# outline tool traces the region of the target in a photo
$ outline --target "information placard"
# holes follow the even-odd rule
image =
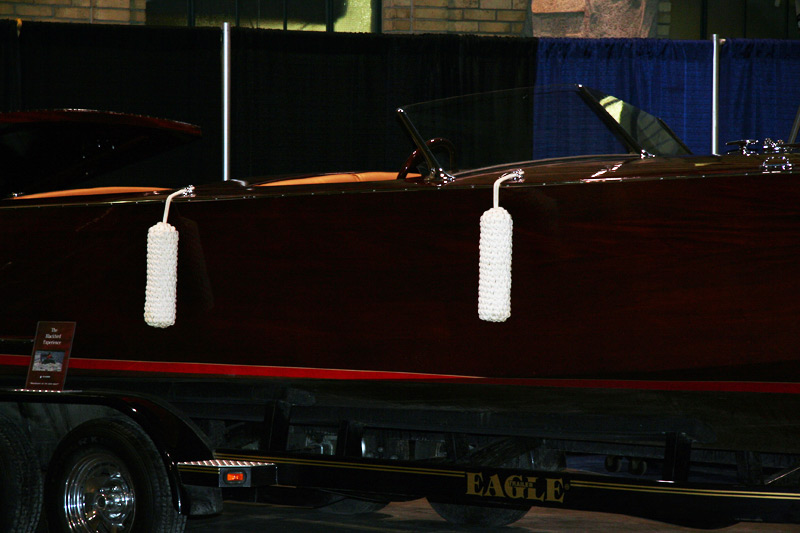
[[[47,390],[63,391],[68,366],[68,363],[76,326],[76,322],[58,322],[40,321],[38,325],[26,385],[26,389]]]

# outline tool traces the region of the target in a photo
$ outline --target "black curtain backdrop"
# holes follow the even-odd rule
[[[245,180],[252,176],[315,172],[399,169],[413,147],[396,120],[393,110],[404,104],[467,93],[534,85],[536,74],[536,41],[532,39],[487,38],[437,35],[410,36],[272,31],[232,28],[231,177]],[[5,109],[88,108],[151,115],[194,123],[203,127],[204,137],[199,143],[115,174],[104,182],[181,185],[221,180],[221,30],[216,28],[165,28],[24,22],[18,36],[3,24],[3,72],[21,72],[17,90],[10,78],[4,78],[2,101]]]
[[[0,20],[0,73],[2,73],[2,80],[0,84],[0,104],[4,110],[18,109],[21,104],[20,99],[20,77],[19,42],[17,36],[17,26],[16,21],[8,20]]]
[[[232,170],[237,175],[307,171],[320,172],[342,169],[398,170],[413,148],[395,118],[395,108],[406,104],[467,93],[532,85],[535,81],[536,41],[515,39],[490,39],[462,36],[390,36],[367,34],[283,33],[240,29],[232,36],[233,66],[234,144]]]
[[[204,133],[203,141],[158,157],[143,165],[128,168],[110,177],[103,183],[114,184],[121,183],[149,185],[160,184],[179,186],[216,180],[221,172],[221,149],[211,149],[221,144],[221,108],[220,31],[212,28],[165,28],[24,22],[19,33],[21,84],[21,108],[26,109],[78,108],[123,112],[167,118],[201,125]]]

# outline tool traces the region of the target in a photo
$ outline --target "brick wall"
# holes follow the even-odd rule
[[[383,0],[383,33],[459,33],[483,35],[521,35],[530,0]]]
[[[531,0],[383,0],[383,33],[464,33],[481,35],[518,36],[522,33],[524,23],[531,5]],[[536,4],[546,11],[545,16],[553,18],[555,29],[545,35],[564,37],[582,37],[579,32],[570,31],[570,20],[579,16],[582,25],[585,0],[541,0]],[[669,37],[669,31],[671,0],[659,0],[656,32],[658,37]],[[556,20],[562,14],[564,22]]]
[[[383,33],[446,33],[505,36],[520,36],[525,22],[532,0],[383,0]],[[124,24],[146,24],[146,0],[0,0],[0,18],[43,21]],[[671,13],[671,0],[658,0],[657,37],[668,37]],[[585,0],[545,0],[544,4],[553,6],[552,14],[558,15],[559,6],[563,6],[565,21],[574,9],[569,6],[583,5]],[[565,29],[562,36],[575,36]]]
[[[145,24],[145,0],[0,0],[0,18],[57,22],[101,23],[116,24]]]

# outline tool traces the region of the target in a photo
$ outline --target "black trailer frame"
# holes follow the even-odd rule
[[[571,435],[562,433],[562,422],[545,417],[542,425],[510,429],[511,420],[500,412],[438,410],[430,407],[413,410],[382,405],[358,407],[310,402],[305,405],[280,400],[266,400],[262,420],[254,425],[260,433],[258,445],[251,448],[214,448],[205,438],[203,431],[170,402],[140,394],[102,391],[56,391],[0,390],[0,403],[22,406],[29,404],[58,404],[68,406],[97,406],[111,410],[139,425],[155,444],[170,478],[174,509],[183,515],[194,514],[198,507],[195,496],[222,489],[235,499],[259,499],[259,493],[290,488],[315,491],[378,504],[424,498],[435,504],[478,507],[491,514],[493,510],[518,510],[522,513],[534,506],[619,513],[687,525],[722,525],[739,521],[800,523],[800,464],[795,456],[760,454],[746,451],[712,450],[696,445],[708,436],[706,427],[687,421],[654,420],[651,424],[636,424],[636,440],[625,435],[614,441],[625,425],[607,427],[607,440],[600,439],[597,427],[582,427]],[[386,434],[407,443],[404,456],[395,449],[381,456],[369,453]],[[298,446],[292,439],[316,431],[331,440],[328,448],[322,438],[316,448]],[[723,464],[727,471],[697,474],[710,463]],[[414,442],[421,448],[435,440],[438,447],[414,453]],[[421,412],[429,417],[420,421]],[[487,443],[482,448],[472,443]]]
[[[800,521],[800,488],[784,486],[776,480],[769,484],[752,486],[664,480],[638,480],[620,476],[534,470],[520,470],[451,465],[421,465],[417,462],[348,458],[321,455],[275,454],[262,455],[219,451],[215,460],[203,463],[178,463],[183,483],[212,486],[229,487],[277,486],[313,488],[344,494],[366,495],[396,501],[424,498],[439,502],[486,507],[526,509],[533,506],[619,513],[681,524],[721,524],[738,521],[795,522]]]

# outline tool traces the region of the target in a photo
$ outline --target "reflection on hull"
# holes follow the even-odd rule
[[[147,327],[142,320],[146,228],[160,217],[161,203],[105,203],[0,210],[2,249],[0,285],[6,302],[2,315],[5,337],[32,337],[37,320],[54,318],[78,322],[73,368],[97,359],[97,368],[181,373],[337,377],[329,372],[371,372],[370,377],[416,379],[414,375],[506,379],[632,379],[636,380],[797,382],[797,338],[800,228],[790,216],[799,198],[792,176],[745,177],[508,188],[503,201],[515,220],[511,319],[502,324],[486,324],[476,317],[478,220],[490,197],[486,188],[416,189],[392,182],[372,185],[383,194],[322,194],[295,196],[278,193],[245,200],[175,202],[171,219],[181,233],[177,325],[162,331]]]

